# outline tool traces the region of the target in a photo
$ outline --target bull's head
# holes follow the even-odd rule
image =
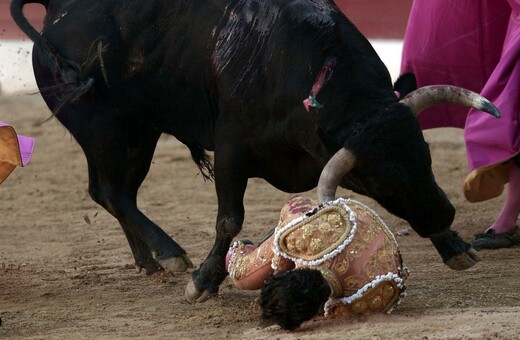
[[[336,189],[339,185],[349,188],[374,199],[390,212],[408,221],[414,230],[424,238],[448,229],[453,221],[455,210],[436,182],[431,167],[431,159],[429,149],[416,118],[419,113],[432,105],[449,102],[471,107],[499,116],[498,110],[489,101],[477,94],[461,88],[450,86],[431,86],[415,90],[402,99],[389,105],[383,113],[374,118],[354,135],[347,137],[342,148],[328,161],[321,175],[318,186],[319,202],[334,200]]]

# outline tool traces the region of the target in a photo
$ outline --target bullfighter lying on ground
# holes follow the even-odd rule
[[[394,236],[379,216],[364,204],[353,200],[340,198],[320,205],[315,201],[306,197],[294,196],[282,209],[278,226],[265,237],[257,246],[246,240],[233,242],[226,258],[226,267],[235,286],[247,290],[262,289],[260,300],[263,318],[275,320],[283,329],[294,330],[304,322],[319,314],[320,308],[324,306],[325,316],[345,316],[378,312],[390,312],[398,303],[405,290],[404,281],[407,275],[407,269],[403,267],[400,253]]]

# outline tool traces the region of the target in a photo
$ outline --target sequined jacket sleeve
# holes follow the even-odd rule
[[[271,265],[274,262],[279,271],[289,270],[293,268],[294,264],[289,260],[274,255],[272,247],[273,240],[273,235],[258,247],[252,244],[246,244],[240,241],[235,242],[229,250],[229,259],[227,269],[234,285],[238,288],[244,290],[254,290],[262,288],[265,281],[275,272]]]

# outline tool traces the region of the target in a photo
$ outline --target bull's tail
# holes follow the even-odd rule
[[[209,155],[207,155],[204,149],[199,145],[192,144],[188,146],[193,160],[196,164],[205,181],[212,181],[214,178],[214,169]]]
[[[49,4],[49,0],[12,0],[10,8],[12,17],[15,22],[24,33],[34,42],[36,42],[42,39],[41,36],[36,29],[32,26],[24,15],[23,8],[26,4],[31,3],[37,3],[43,5],[46,9]]]

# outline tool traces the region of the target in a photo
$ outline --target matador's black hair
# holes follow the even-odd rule
[[[282,272],[275,275],[268,279],[261,292],[260,303],[262,310],[262,317],[266,319],[272,319],[285,330],[293,330],[297,328],[305,321],[309,320],[318,314],[322,305],[326,302],[331,293],[331,288],[320,272],[312,269],[297,269],[292,271]]]

